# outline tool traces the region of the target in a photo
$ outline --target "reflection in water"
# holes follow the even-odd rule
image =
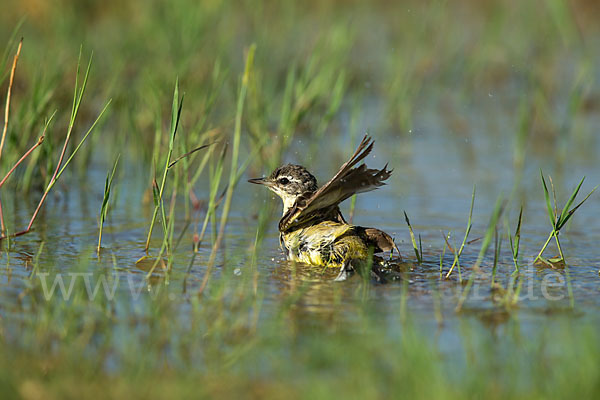
[[[147,278],[150,285],[154,285],[160,283],[163,279],[168,270],[167,265],[169,261],[163,258],[144,256],[136,261],[134,265],[136,269],[138,269],[146,273]]]
[[[280,301],[289,302],[289,317],[291,323],[300,325],[317,323],[332,324],[340,318],[344,311],[344,307],[341,300],[343,291],[350,290],[348,286],[333,281],[337,275],[338,270],[330,268],[319,268],[301,263],[290,261],[280,261],[272,272],[272,277],[278,286],[279,292],[277,297]]]

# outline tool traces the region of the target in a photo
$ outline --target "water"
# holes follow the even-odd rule
[[[491,121],[478,115],[490,115],[491,103],[474,104],[461,132],[448,131],[446,118],[430,111],[423,105],[408,136],[386,133],[376,136],[375,152],[366,159],[369,166],[380,167],[387,161],[394,172],[386,186],[358,198],[354,223],[383,229],[394,237],[407,261],[415,263],[408,282],[365,286],[358,276],[343,283],[331,282],[336,273],[288,263],[280,252],[276,227],[281,207],[279,201],[261,188],[244,182],[237,188],[225,240],[226,268],[221,257],[208,288],[220,275],[242,280],[254,273],[249,260],[256,232],[256,215],[261,207],[274,207],[269,229],[257,255],[257,284],[264,294],[260,318],[267,320],[276,313],[281,302],[290,296],[297,296],[293,315],[298,325],[350,329],[358,293],[373,306],[375,314],[391,335],[403,332],[396,316],[405,311],[445,352],[452,353],[461,346],[461,324],[468,320],[484,335],[497,335],[509,321],[517,321],[521,330],[530,336],[553,327],[557,318],[597,321],[600,314],[600,254],[596,245],[600,240],[600,197],[596,193],[577,212],[560,239],[566,256],[575,309],[571,310],[566,270],[535,267],[533,260],[550,231],[538,168],[552,175],[562,205],[581,176],[587,176],[581,197],[600,181],[599,141],[586,127],[598,118],[594,114],[585,119],[581,133],[568,139],[566,160],[547,159],[544,142],[534,137],[529,140],[525,167],[520,171],[513,166],[514,141],[509,114]],[[184,319],[189,310],[189,300],[202,284],[211,250],[209,234],[191,265],[191,236],[200,226],[204,214],[192,220],[175,255],[172,273],[165,275],[159,266],[149,284],[144,278],[152,263],[135,263],[142,255],[152,210],[147,194],[147,169],[130,158],[118,173],[116,202],[110,210],[104,233],[102,258],[98,258],[93,250],[97,240],[97,218],[102,199],[103,181],[108,165],[94,163],[84,180],[71,175],[68,186],[56,187],[31,233],[4,244],[0,260],[0,314],[7,330],[16,334],[19,319],[28,318],[32,303],[27,294],[32,281],[47,272],[49,288],[56,273],[72,279],[89,279],[93,288],[97,278],[86,273],[104,271],[118,278],[116,307],[134,314],[138,299],[156,290],[168,290]],[[514,232],[519,206],[524,205],[520,258],[522,286],[518,308],[506,309],[499,299],[501,292],[490,290],[494,246],[487,252],[461,314],[454,311],[479,253],[482,240],[467,245],[460,260],[462,284],[457,269],[449,279],[440,279],[439,261],[444,244],[443,235],[451,232],[450,244],[459,247],[466,227],[472,188],[476,184],[476,196],[470,240],[483,237],[497,197],[502,196],[508,203],[499,227],[504,235],[507,222]],[[315,146],[306,138],[297,138],[289,160],[307,164],[323,184],[354,150],[349,138],[333,133]],[[17,226],[25,226],[36,204],[38,194],[33,193],[22,201],[4,195],[6,213]],[[506,290],[514,270],[508,242],[504,237],[495,280]],[[407,210],[417,235],[421,235],[425,262],[417,266],[402,211]],[[186,225],[181,201],[177,209],[176,237]],[[442,264],[445,276],[454,256],[447,250]],[[201,182],[195,190],[200,199],[206,197],[207,182]],[[161,228],[157,225],[151,253],[157,253]],[[373,125],[373,120],[360,120],[361,130]],[[327,149],[327,157],[312,155]],[[546,255],[556,254],[552,244]],[[58,295],[48,301],[61,301]],[[343,212],[348,213],[348,204],[344,204]],[[521,173],[521,182],[514,180]]]

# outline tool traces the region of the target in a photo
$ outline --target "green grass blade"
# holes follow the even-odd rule
[[[102,206],[102,210],[105,210],[109,200],[112,184],[118,163],[120,158],[120,154],[119,154],[114,162],[112,170],[107,173],[107,178],[106,176],[104,195]]]
[[[57,174],[54,183],[57,181],[79,150],[98,123],[108,108],[112,101],[111,98],[105,105],[104,107],[93,123],[73,151],[70,156],[67,160],[63,165]]]
[[[167,168],[171,168],[183,159],[198,151],[213,145],[216,142],[212,142],[214,143],[211,143],[199,146],[188,152],[180,156],[169,164]]]
[[[254,63],[254,57],[256,49],[256,44],[252,44],[247,52],[244,72],[242,79],[237,101],[233,139],[231,166],[229,181],[224,203],[221,214],[219,231],[211,252],[208,269],[206,271],[198,292],[202,293],[209,280],[212,268],[216,259],[217,251],[220,246],[223,239],[232,201],[233,193],[235,189],[238,171],[238,166],[239,150],[241,138],[243,111],[247,92]]]
[[[513,258],[516,260],[518,258],[521,233],[522,218],[523,210],[523,206],[521,206],[517,225],[514,237],[514,239]]]
[[[458,303],[455,309],[457,312],[461,310],[464,303],[473,284],[475,275],[478,272],[484,257],[488,249],[496,230],[496,226],[504,208],[504,203],[502,197],[499,197],[497,201],[489,223],[488,228],[484,237],[480,251],[466,286],[461,295]]]
[[[568,213],[570,208],[574,201],[585,179],[585,175],[580,181],[579,183],[572,193],[571,196],[565,205],[563,209],[559,219],[558,218],[557,225],[559,226],[563,226],[564,225],[563,221],[566,217]]]
[[[405,210],[404,213],[405,220],[409,228],[409,231],[413,248],[417,259],[419,264],[423,263],[422,262],[422,257],[419,251],[419,247],[417,245],[416,239],[413,230],[408,216]]]
[[[494,256],[492,272],[491,286],[493,287],[496,280],[497,270],[501,252],[503,240],[503,236],[498,234],[498,230],[497,229],[495,230],[494,239],[495,244],[494,251]]]
[[[99,234],[97,248],[97,253],[100,254],[104,221],[105,221],[108,210],[108,207],[111,189],[114,177],[118,163],[120,158],[120,153],[116,159],[113,165],[112,171],[109,171],[106,178],[104,192],[103,200],[101,208],[100,216],[99,229]]]
[[[546,204],[550,221],[552,226],[555,226],[556,218],[555,220],[555,215],[552,207],[549,193],[548,188],[542,171],[540,168],[540,174],[543,185]]]
[[[178,128],[182,110],[183,102],[183,96],[179,99],[179,82],[177,77],[175,84],[173,96],[171,122],[169,136],[169,148],[163,172],[163,174],[158,194],[159,200],[157,205],[156,200],[152,218],[146,241],[145,250],[147,252],[149,247],[154,225],[159,211],[161,212],[163,232],[164,236],[168,234],[167,229],[166,215],[162,199],[169,169],[171,159],[174,147],[174,141]]]
[[[458,251],[456,252],[453,251],[455,257],[453,263],[446,276],[448,279],[457,265],[459,268],[459,274],[460,272],[460,268],[459,259],[467,243],[468,237],[472,228],[472,216],[473,212],[475,195],[476,191],[476,187],[477,186],[473,185],[472,195],[471,200],[469,214],[467,224],[467,228],[466,228],[464,237],[460,247]],[[449,244],[447,245],[451,248]]]
[[[583,200],[572,209],[568,212],[564,219],[563,221],[562,219],[560,226],[558,227],[559,231],[568,221],[573,215],[580,206],[593,194],[598,187],[597,185]]]
[[[504,203],[502,197],[499,197],[497,201],[489,223],[488,228],[484,237],[482,244],[476,263],[474,267],[475,270],[479,268],[486,252],[491,242],[495,232],[496,226],[504,208]]]

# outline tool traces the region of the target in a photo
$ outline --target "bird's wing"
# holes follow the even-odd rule
[[[401,257],[400,252],[393,239],[390,235],[385,232],[375,228],[371,228],[357,227],[356,229],[361,237],[370,245],[374,247],[375,253],[384,252],[395,250],[397,251],[399,257]]]
[[[330,208],[335,207],[342,201],[357,193],[367,192],[385,184],[384,181],[390,177],[392,171],[387,169],[387,164],[381,170],[369,169],[364,164],[354,167],[370,153],[373,147],[373,141],[369,136],[365,136],[353,155],[330,180],[315,192],[298,198],[295,203],[280,221],[279,226],[280,231],[285,231],[294,226],[302,224],[311,219],[311,214],[319,211],[328,213]]]

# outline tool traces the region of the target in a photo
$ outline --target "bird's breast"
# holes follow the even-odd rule
[[[281,234],[281,242],[287,253],[287,258],[290,260],[320,266],[340,267],[350,258],[362,258],[365,252],[366,247],[357,235],[352,235],[353,226],[331,221],[325,221],[320,223]]]

